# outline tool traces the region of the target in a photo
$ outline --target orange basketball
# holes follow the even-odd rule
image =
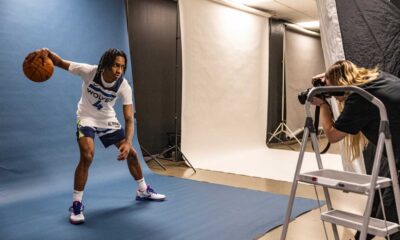
[[[23,63],[23,71],[26,77],[31,80],[35,82],[43,82],[49,79],[52,75],[54,71],[54,65],[51,59],[46,56],[47,57],[41,56],[40,56],[35,52],[31,52],[33,53],[28,54]]]

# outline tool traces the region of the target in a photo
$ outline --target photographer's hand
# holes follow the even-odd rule
[[[330,143],[334,143],[339,141],[343,139],[347,134],[347,133],[340,131],[335,128],[334,129],[334,124],[333,115],[329,104],[324,100],[314,97],[317,103],[320,108],[320,122],[328,139]]]
[[[311,80],[312,85],[314,86],[314,82],[320,79],[322,82],[325,82],[325,73],[320,73],[320,74],[313,76]]]
[[[311,104],[319,107],[324,104],[329,104],[326,102],[327,101],[318,97],[313,97],[312,102],[311,100]]]

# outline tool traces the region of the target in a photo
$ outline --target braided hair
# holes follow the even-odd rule
[[[100,77],[100,75],[104,69],[111,68],[117,56],[120,56],[124,58],[125,60],[125,65],[123,73],[124,74],[126,70],[127,66],[127,58],[125,53],[121,50],[115,48],[111,48],[106,51],[105,51],[100,59],[98,66],[98,67],[95,78],[96,77]]]

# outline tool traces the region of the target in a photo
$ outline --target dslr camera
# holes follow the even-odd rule
[[[315,95],[315,97],[317,97],[323,99],[329,98],[333,96],[344,96],[345,94],[345,92],[330,92],[328,93],[323,93]],[[308,94],[311,89],[312,88],[309,88],[304,91],[300,92],[298,95],[298,99],[301,104],[304,105],[307,99]],[[318,78],[320,79],[315,79],[313,82],[313,87],[315,87],[326,86],[326,82],[322,81],[322,79]]]
[[[304,105],[307,99],[308,94],[311,89],[312,88],[309,88],[299,93],[298,94],[298,99],[301,104]],[[326,86],[326,82],[322,81],[322,79],[318,78],[320,79],[317,79],[312,82],[314,88],[315,87]],[[328,94],[319,94],[315,96],[318,97],[322,99],[327,98],[332,96]]]

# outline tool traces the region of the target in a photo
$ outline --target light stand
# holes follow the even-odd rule
[[[294,139],[301,145],[301,143],[294,133],[293,132],[287,125],[285,120],[286,100],[286,92],[285,87],[286,87],[285,66],[285,31],[287,30],[284,30],[283,37],[283,51],[282,72],[282,92],[281,97],[282,95],[281,107],[282,111],[281,112],[281,121],[276,130],[272,133],[270,138],[268,139],[267,144],[269,144],[273,139],[277,139],[280,142],[286,144],[285,141],[286,140],[290,137]],[[281,138],[282,134],[284,134],[286,138],[285,140]],[[295,150],[293,148],[288,145],[287,146],[293,150]]]
[[[182,152],[178,144],[178,123],[177,125],[178,117],[177,105],[178,101],[177,92],[178,75],[179,71],[178,52],[178,46],[179,48],[178,41],[180,40],[179,27],[179,7],[177,2],[177,8],[176,29],[176,43],[175,50],[176,48],[175,61],[175,83],[174,81],[175,87],[175,111],[174,115],[175,135],[174,133],[175,140],[175,144],[162,152],[157,156],[162,156],[166,153],[170,151],[174,150],[174,160],[177,161],[178,152],[182,157],[182,158],[189,167],[192,168],[196,174],[196,170]]]
[[[164,169],[162,170],[166,170],[166,169],[152,154],[146,149],[141,145],[140,146],[141,150],[147,154],[147,155],[151,157],[150,158],[149,160],[145,160],[146,163],[151,162],[149,161],[153,160],[162,168]]]

